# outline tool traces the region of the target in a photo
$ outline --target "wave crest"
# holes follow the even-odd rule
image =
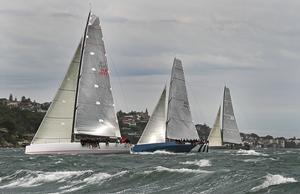
[[[237,151],[237,154],[240,155],[247,155],[262,156],[268,156],[268,154],[262,154],[264,153],[257,152],[254,150],[243,150],[241,149]]]
[[[195,173],[199,174],[208,173],[213,173],[213,171],[202,170],[198,169],[192,169],[184,168],[174,169],[161,166],[158,166],[154,168],[156,170],[148,171],[144,171],[144,173],[149,174],[155,172],[170,172],[175,173],[173,172],[178,173]]]
[[[288,183],[297,182],[294,178],[291,178],[285,177],[281,175],[275,174],[277,175],[268,174],[268,175],[264,177],[266,178],[264,182],[262,182],[264,183],[260,185],[252,188],[251,190],[254,191],[260,190],[268,187],[272,185],[276,185]]]
[[[84,179],[83,182],[87,183],[88,184],[98,184],[102,182],[104,181],[102,180],[106,180],[114,177],[122,176],[127,173],[129,172],[127,171],[122,171],[120,172],[115,174],[101,173],[103,172],[97,173],[91,176]]]
[[[31,187],[38,186],[44,183],[57,181],[58,182],[62,182],[68,179],[77,177],[82,175],[86,173],[90,173],[94,172],[90,170],[84,171],[68,171],[48,172],[39,171],[23,170],[19,170],[17,171],[11,175],[2,178],[0,182],[8,181],[8,184],[1,186],[0,187],[1,188],[9,188],[18,186],[19,187]]]
[[[88,185],[95,184],[100,184],[114,177],[122,176],[129,171],[122,171],[115,174],[110,174],[102,172],[95,173],[91,170],[79,171],[67,171],[47,172],[39,171],[23,170],[19,170],[14,173],[10,175],[0,178],[0,183],[7,183],[4,185],[0,186],[0,188],[6,188],[23,187],[25,188],[30,187],[34,187],[38,186],[52,182],[63,183],[67,182],[68,184],[64,186],[59,187],[60,192],[70,192],[78,190]]]
[[[122,171],[115,174],[111,174],[100,172],[92,175],[82,180],[72,181],[69,185],[65,186],[59,187],[60,193],[67,193],[77,191],[87,186],[87,185],[91,185],[95,184],[99,185],[113,178],[114,177],[118,177],[122,176],[127,173],[129,172],[127,171]]]
[[[201,160],[188,161],[184,162],[180,162],[180,164],[191,165],[195,165],[201,167],[207,167],[211,166],[211,164],[210,160],[205,159],[201,159]]]

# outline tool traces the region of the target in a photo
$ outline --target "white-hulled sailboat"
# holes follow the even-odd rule
[[[248,149],[250,148],[244,145],[243,145],[240,134],[235,117],[233,108],[232,101],[229,88],[225,86],[224,89],[224,93],[222,103],[222,110],[220,105],[213,127],[208,137],[209,145],[210,148],[215,149],[213,148],[220,149],[238,149],[242,148],[244,149]]]
[[[137,144],[132,148],[132,152],[151,152],[161,150],[172,152],[179,152],[202,151],[207,147],[200,143],[199,142],[199,137],[195,127],[192,121],[192,117],[188,100],[182,63],[180,60],[175,58],[173,64],[170,84],[168,101],[167,102],[166,89],[165,87],[154,110]],[[167,108],[167,114],[165,113]]]
[[[130,146],[126,144],[119,144],[118,140],[121,136],[117,118],[115,113],[106,55],[99,18],[89,12],[83,38],[79,44],[64,79],[51,104],[30,145],[26,146],[25,154],[68,154],[91,153],[107,154],[110,153],[130,153]]]

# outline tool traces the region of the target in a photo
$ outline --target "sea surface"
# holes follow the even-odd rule
[[[226,150],[210,151],[209,153],[185,154],[173,154],[164,151],[152,153],[129,155],[48,155],[40,156],[24,155],[24,149],[0,149],[0,193],[201,193],[206,194],[231,193],[289,193],[300,194],[300,149],[279,149],[251,150],[247,151],[243,150]]]

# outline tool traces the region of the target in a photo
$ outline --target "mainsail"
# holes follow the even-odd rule
[[[180,60],[175,58],[173,64],[171,76],[170,87],[169,92],[168,107],[167,118],[166,137],[169,139],[200,139],[193,123],[187,94],[183,69],[182,64]]]
[[[138,144],[158,143],[162,143],[165,142],[166,132],[166,118],[165,114],[166,102],[166,89],[165,87],[158,102],[141,136],[138,142]]]
[[[113,99],[110,82],[109,73],[105,51],[104,43],[102,39],[102,30],[101,30],[99,18],[94,15],[90,15],[88,19],[85,36],[84,35],[85,43],[83,46],[80,75],[79,79],[75,118],[74,134],[80,134],[97,136],[116,137],[121,137],[120,132],[115,112]]]
[[[80,43],[70,64],[68,70],[60,87],[56,94],[54,99],[51,104],[40,126],[31,143],[32,144],[50,143],[54,143],[71,142],[72,127],[76,88],[77,84],[78,71],[79,67],[81,51],[81,43]]]
[[[221,128],[220,121],[221,107],[219,107],[219,108],[215,122],[213,128],[212,128],[208,137],[210,147],[211,146],[222,146]]]
[[[222,129],[223,139],[223,143],[227,143],[240,144],[242,143],[239,131],[236,120],[234,114],[231,97],[229,87],[228,89],[225,85],[224,91],[223,102]]]

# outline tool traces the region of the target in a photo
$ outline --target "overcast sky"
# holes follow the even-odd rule
[[[148,0],[110,0],[104,1],[91,1],[93,13],[100,17],[108,59],[115,102],[117,110],[143,110],[147,108],[152,111],[165,84],[169,82],[173,58],[180,58],[183,63],[194,122],[212,125],[222,98],[224,83],[230,88],[235,112],[239,127],[242,132],[253,132],[263,135],[270,134],[274,136],[300,137],[300,63],[300,0],[294,0],[188,0],[166,0],[162,1]],[[89,8],[88,1],[72,0],[0,0],[0,97],[7,97],[11,92],[19,98],[24,95],[41,102],[51,101],[64,75],[83,32]]]

